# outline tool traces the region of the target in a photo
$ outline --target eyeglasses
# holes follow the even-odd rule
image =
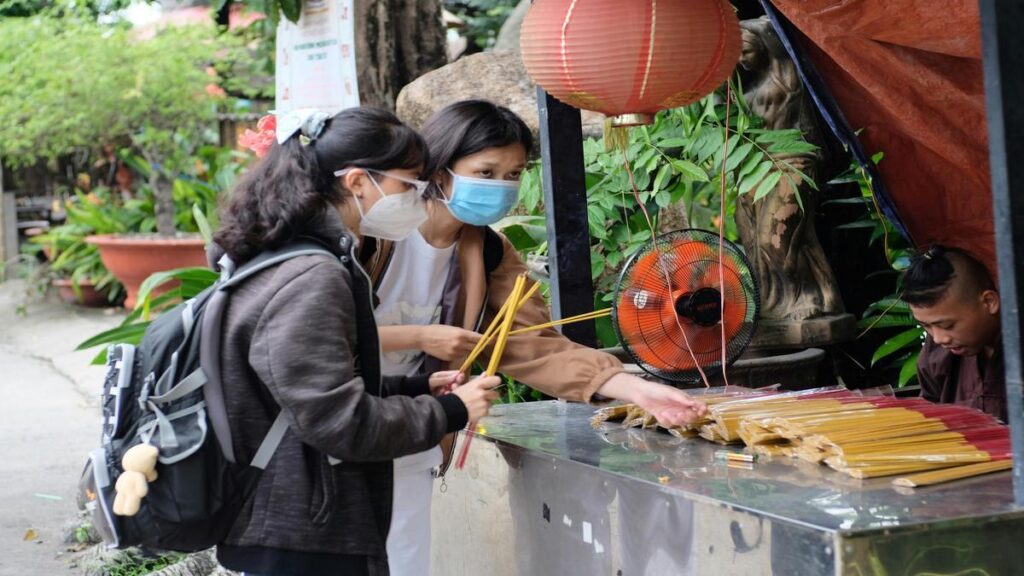
[[[384,171],[370,168],[351,167],[340,170],[334,172],[334,176],[339,177],[343,176],[354,169],[359,169],[403,182],[407,184],[413,188],[418,196],[423,196],[430,182],[415,179],[407,178]]]

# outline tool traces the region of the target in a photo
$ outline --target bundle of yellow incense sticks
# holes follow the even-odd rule
[[[832,468],[858,478],[866,478],[926,471],[1006,459],[1010,457],[1009,435],[1006,426],[994,426],[989,428],[965,430],[955,433],[960,438],[947,438],[945,434],[930,435],[933,439],[904,444],[881,442],[876,446],[845,446],[842,453],[827,457],[824,461]]]
[[[622,422],[623,427],[651,427],[657,424],[656,419],[634,404],[620,404],[597,409],[591,419],[591,423],[595,428],[606,422]],[[718,393],[701,394],[697,397],[708,406],[712,406],[741,398],[765,395],[775,393],[768,390],[737,390],[734,386],[732,391],[726,391]],[[687,425],[683,425],[667,429],[669,433],[678,437],[687,438],[696,436],[699,427],[711,422],[710,418],[705,416]]]
[[[514,320],[514,312],[512,317],[507,317],[508,309],[512,300],[511,296],[503,305],[482,337],[461,366],[460,371],[467,372],[480,355],[491,343],[495,338],[500,327],[506,319]],[[612,312],[609,308],[531,326],[524,327],[509,331],[507,336],[513,336],[572,323],[596,319],[609,316]],[[540,286],[540,282],[535,282],[533,286],[520,298],[516,307],[516,311],[534,295]]]
[[[632,408],[636,406],[635,404],[619,404],[601,408],[596,410],[590,421],[593,427],[597,428],[602,424],[606,422],[616,422],[624,420]]]
[[[491,334],[496,334],[496,341],[485,373],[488,377],[495,375],[507,342],[508,335],[515,320],[515,315],[524,302],[530,297],[540,283],[535,283],[534,287],[524,296],[523,292],[526,280],[526,275],[520,275],[516,279],[512,292],[497,315],[488,328],[474,352],[462,367],[462,372],[466,372],[474,359],[486,345],[486,342]],[[473,435],[467,435],[456,463],[456,469],[460,470],[464,467],[472,440]],[[467,428],[473,431],[476,427],[476,422],[470,422]]]
[[[523,295],[522,288],[526,280],[526,276],[522,275],[517,278],[512,292],[497,313],[477,344],[466,359],[460,368],[460,372],[467,373],[478,357],[498,334],[503,327],[507,325],[508,329],[505,333],[505,339],[511,332],[511,327],[514,323],[515,315],[525,302],[534,295],[539,288],[540,282],[535,282],[531,288]],[[493,363],[496,356],[500,362],[500,354],[492,354],[491,359]],[[500,342],[501,349],[504,350],[504,342]],[[499,344],[495,344],[496,351]]]
[[[517,277],[512,291],[474,348],[462,364],[459,371],[467,374],[474,363],[494,339],[494,344],[485,373],[488,377],[496,374],[508,340],[510,336],[575,322],[594,319],[610,315],[610,309],[591,312],[568,318],[513,330],[517,312],[536,292],[541,284],[536,281],[529,290],[525,290],[526,274]],[[456,464],[457,469],[462,469],[467,458],[472,436],[466,438]],[[476,423],[470,421],[468,429],[475,429]],[[640,415],[641,419],[646,421],[646,416]],[[649,421],[655,420],[651,416]]]
[[[744,443],[751,454],[766,456],[792,456],[827,465],[855,479],[910,474],[893,482],[902,486],[925,485],[1005,469],[1010,456],[1008,429],[986,414],[961,406],[935,405],[920,399],[900,399],[872,392],[864,393],[835,388],[743,398],[722,398],[709,401],[708,416],[688,428],[671,431],[678,436],[690,436],[695,429],[702,438],[722,444]],[[626,424],[644,425],[649,421],[633,410]]]
[[[853,393],[833,387],[829,388],[736,400],[708,408],[708,413],[713,421],[700,427],[700,433],[702,437],[712,441],[725,444],[742,442],[738,430],[743,419],[757,419],[793,413],[822,412],[841,409],[842,405],[834,397],[849,397]]]
[[[920,400],[868,399],[866,403],[839,399],[844,405],[837,410],[816,402],[818,413],[792,412],[754,420],[745,420],[741,425],[746,440],[750,440],[755,454],[760,443],[788,441],[781,449],[813,462],[824,462],[834,469],[856,478],[865,478],[927,471],[999,459],[1009,450],[1007,430],[982,413],[962,407],[935,406]]]

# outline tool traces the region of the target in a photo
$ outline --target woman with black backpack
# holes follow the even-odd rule
[[[450,371],[409,378],[381,377],[378,336],[374,322],[369,281],[353,257],[361,235],[390,239],[402,237],[426,219],[420,195],[427,184],[419,180],[429,154],[422,138],[387,111],[356,107],[331,116],[307,110],[278,118],[276,141],[264,158],[240,180],[223,212],[214,243],[239,267],[260,254],[300,242],[314,243],[334,254],[297,256],[256,273],[235,287],[223,318],[221,375],[233,447],[239,460],[252,459],[280,413],[289,428],[225,541],[218,546],[217,557],[225,567],[252,575],[388,575],[385,549],[392,503],[392,459],[436,447],[443,435],[487,414],[499,378],[481,378],[443,393],[459,376]]]

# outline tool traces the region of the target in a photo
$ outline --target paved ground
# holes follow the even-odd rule
[[[76,484],[88,451],[98,444],[99,420],[97,402],[103,369],[88,364],[95,352],[74,352],[75,345],[87,337],[118,324],[124,313],[110,310],[86,310],[64,304],[53,296],[45,300],[36,297],[29,301],[23,315],[17,312],[18,306],[26,302],[25,285],[17,280],[0,284],[0,576],[57,576],[70,573],[68,545],[63,542],[62,527],[76,516],[74,497]]]

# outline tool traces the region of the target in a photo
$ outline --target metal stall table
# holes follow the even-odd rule
[[[589,421],[594,409],[585,405],[553,401],[495,407],[474,441],[464,470],[450,469],[444,481],[437,483],[433,503],[433,575],[438,576],[593,576],[597,575],[636,576],[714,575],[989,576],[1024,574],[1024,528],[1024,509],[1014,508],[1010,473],[1000,473],[922,489],[899,491],[887,479],[855,480],[820,465],[787,459],[740,464],[715,459],[722,447],[699,439],[679,439],[657,430],[625,429],[610,423],[595,431]]]

